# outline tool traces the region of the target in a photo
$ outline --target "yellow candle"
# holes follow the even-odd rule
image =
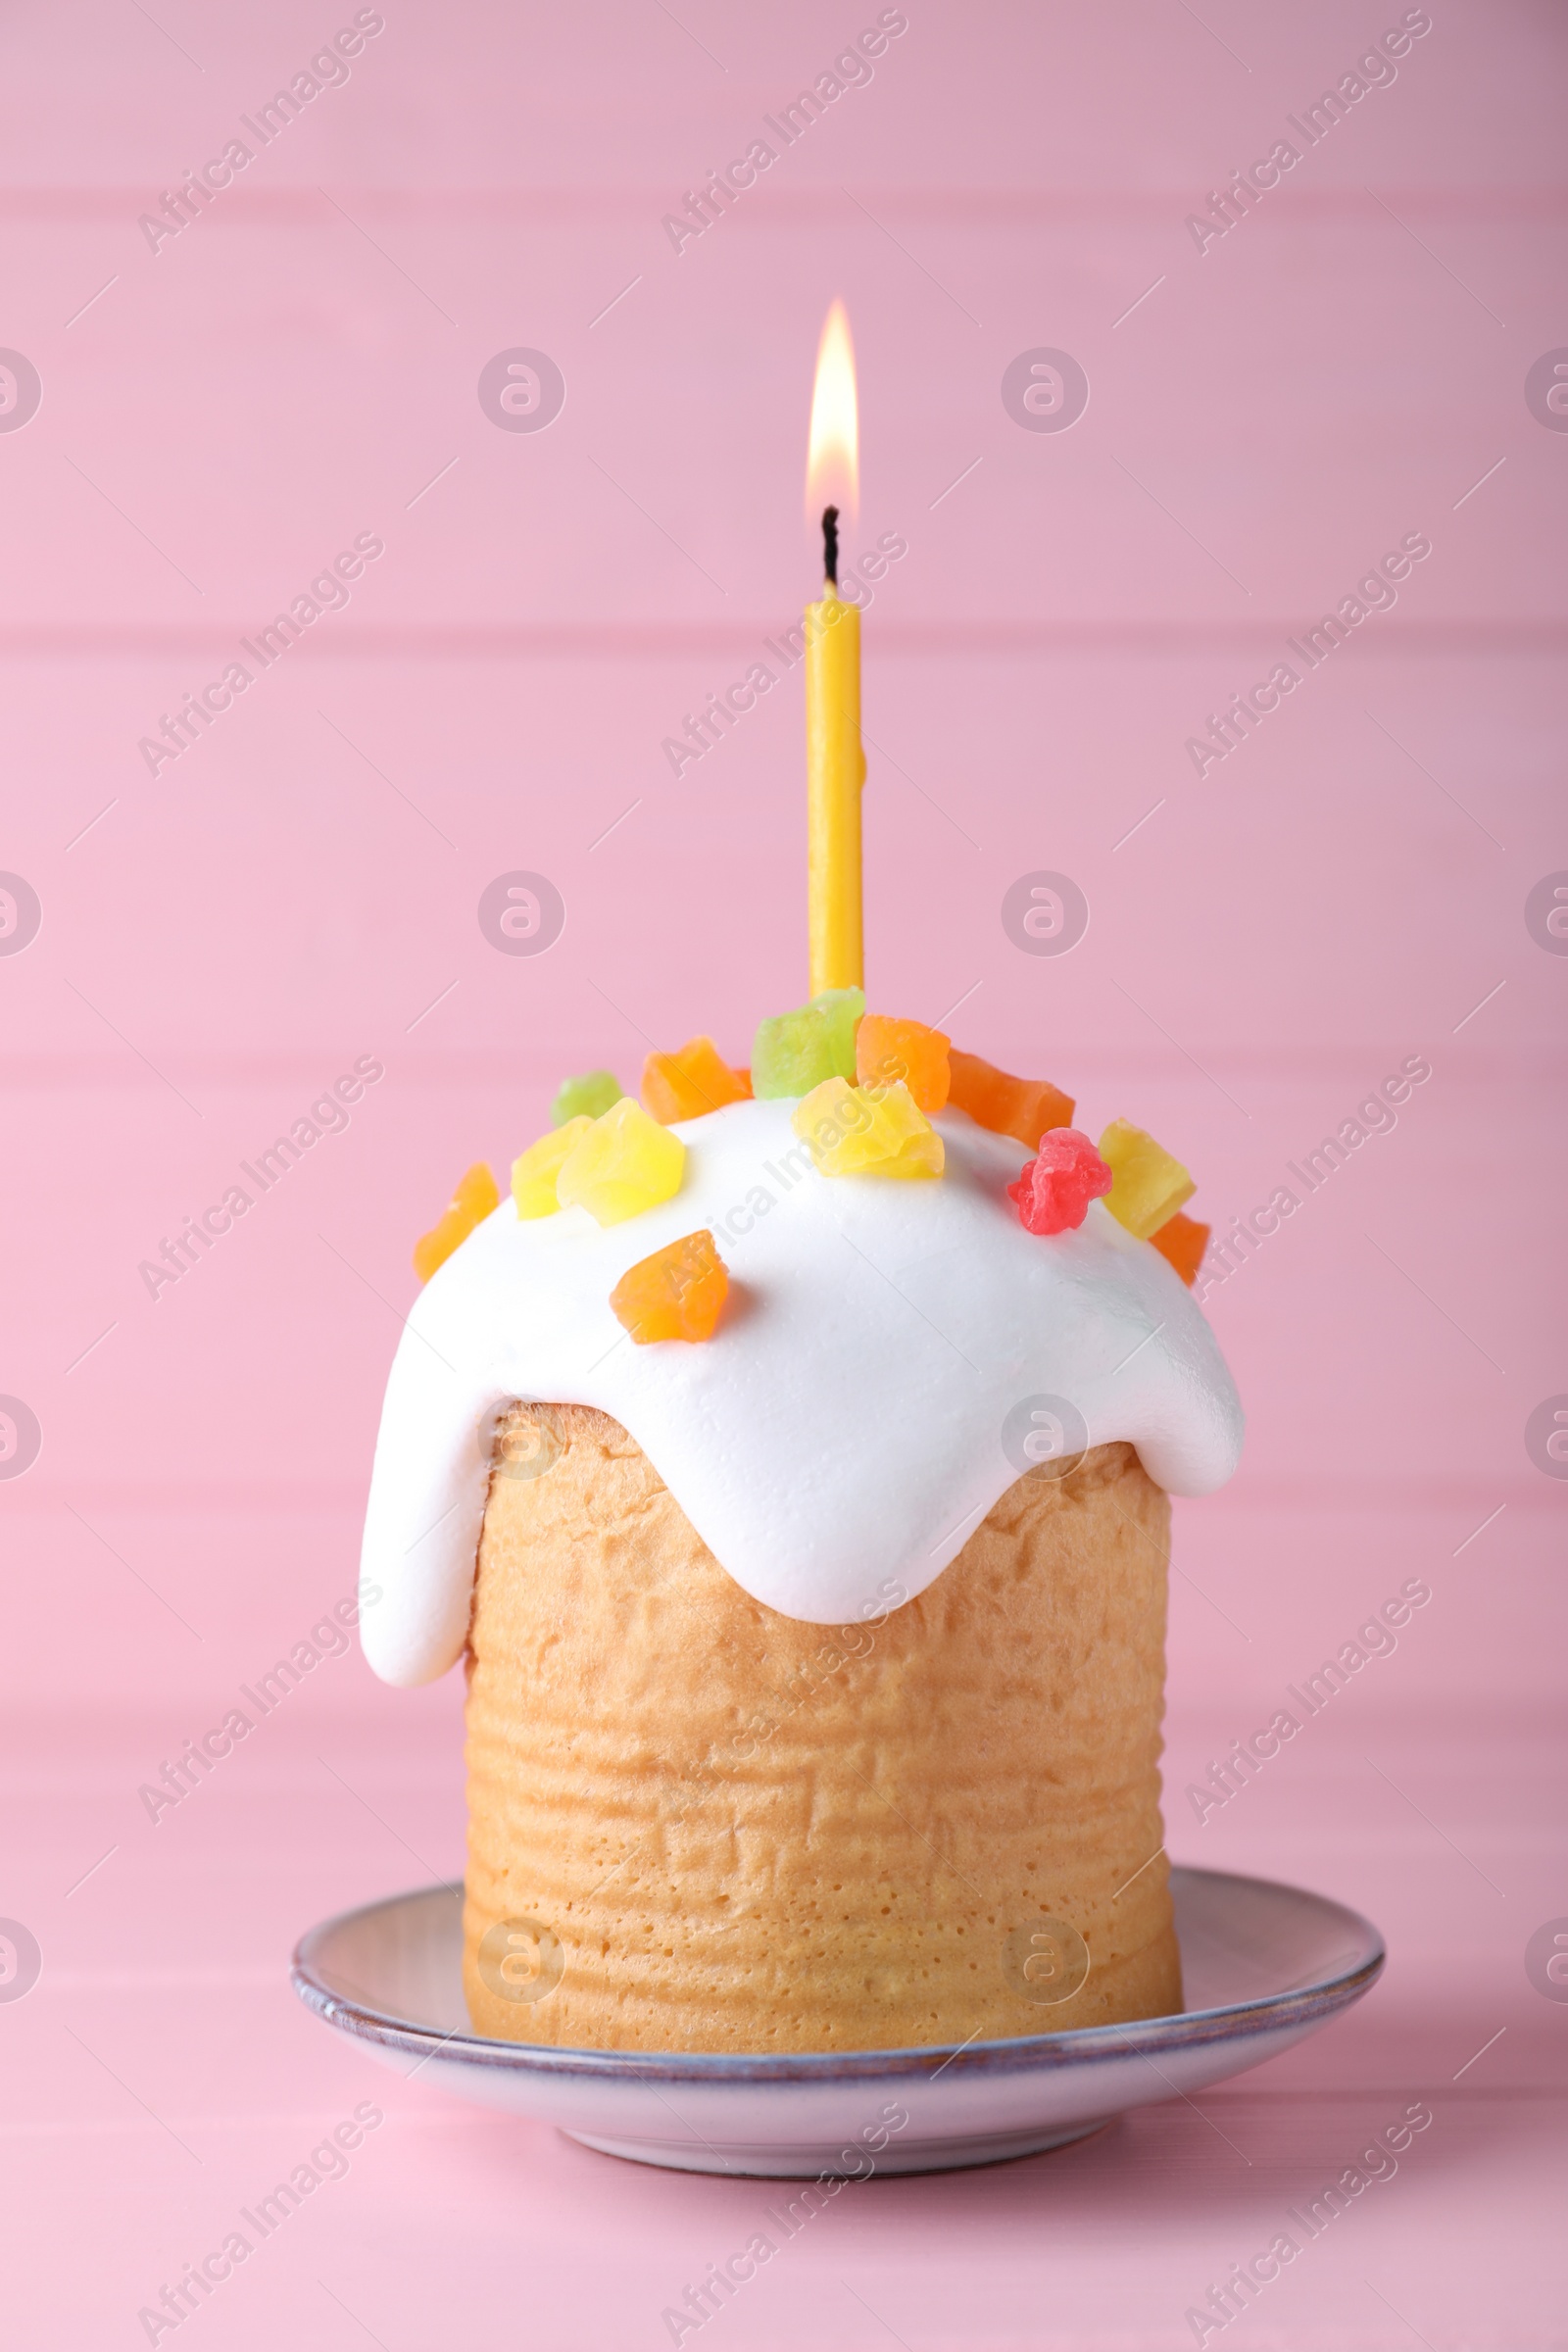
[[[863,985],[861,888],[861,791],[866,771],[860,737],[860,617],[858,608],[840,597],[838,589],[838,535],[841,510],[853,523],[858,489],[858,425],[853,346],[843,303],[835,299],[825,320],[819,345],[810,416],[807,477],[808,513],[812,529],[821,515],[825,578],[822,598],[805,612],[808,812],[808,953],[810,993]]]
[[[805,613],[808,818],[809,993],[863,985],[861,855],[861,790],[866,770],[860,736],[860,614],[828,581],[821,601],[808,607]]]

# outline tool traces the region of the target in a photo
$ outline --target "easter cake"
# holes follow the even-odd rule
[[[363,1643],[378,1675],[412,1687],[466,1662],[469,1818],[464,1982],[474,2030],[504,2039],[599,2049],[756,2052],[888,2048],[1118,2023],[1180,2009],[1181,1988],[1158,1804],[1169,1495],[1211,1493],[1236,1467],[1243,1421],[1231,1378],[1190,1290],[1207,1231],[1183,1214],[1192,1179],[1149,1134],[1118,1118],[1093,1143],[1054,1084],[1011,1077],[917,1022],[867,1014],[858,990],[834,989],[758,1027],[749,1070],[728,1065],[708,1037],[648,1060],[636,1101],[602,1071],[562,1088],[552,1129],[514,1161],[508,1196],[477,1166],[415,1255],[422,1277],[387,1390],[365,1530]]]

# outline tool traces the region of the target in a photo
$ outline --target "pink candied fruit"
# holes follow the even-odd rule
[[[1042,1135],[1036,1158],[1023,1168],[1017,1181],[1006,1188],[1027,1230],[1046,1237],[1080,1227],[1084,1221],[1090,1200],[1109,1194],[1113,1173],[1088,1136],[1072,1128],[1054,1128]]]

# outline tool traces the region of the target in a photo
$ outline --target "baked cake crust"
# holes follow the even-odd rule
[[[1158,1803],[1169,1504],[1127,1443],[1096,1446],[1062,1476],[1028,1475],[1008,1489],[938,1580],[911,1601],[889,1590],[870,1621],[839,1629],[787,1618],[752,1598],[721,1567],[623,1427],[585,1405],[520,1405],[502,1422],[480,1545],[467,1662],[468,1847],[464,1982],[474,2029],[497,2038],[612,2050],[759,2052],[883,2048],[1054,2032],[1178,2012],[1182,1995]]]

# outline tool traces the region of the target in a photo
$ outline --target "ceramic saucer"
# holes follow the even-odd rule
[[[471,2032],[462,1988],[462,1886],[440,1886],[388,1898],[318,1924],[300,1940],[291,1975],[297,1992],[316,2013],[384,2065],[439,2082],[459,2096],[552,2124],[588,2146],[637,2161],[694,2171],[783,2177],[846,2176],[965,2167],[1040,2152],[1084,2136],[1123,2111],[1179,2094],[1193,2095],[1292,2046],[1356,2001],[1381,1973],[1386,1947],[1370,1923],[1331,1899],[1275,1882],[1178,1866],[1170,1873],[1188,2006],[1182,2013],[1135,2023],[997,2040],[865,2052],[756,2056],[583,2050],[487,2039]]]

